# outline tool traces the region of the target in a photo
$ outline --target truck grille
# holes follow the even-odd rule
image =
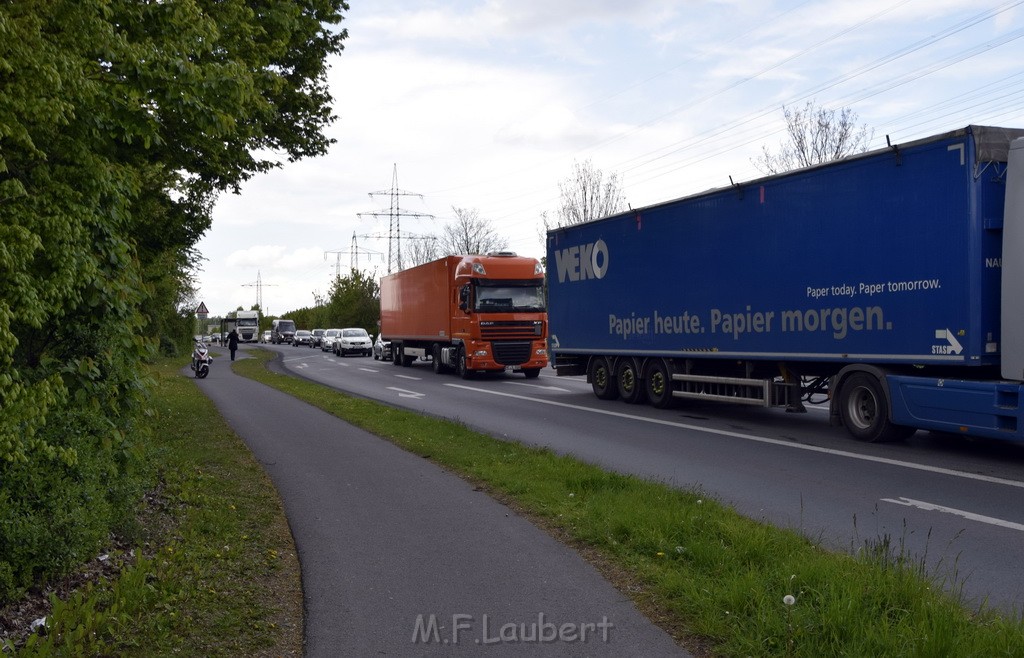
[[[502,365],[511,366],[520,365],[530,360],[531,346],[531,342],[520,342],[496,342],[492,343],[492,353],[496,362]]]
[[[542,335],[543,323],[532,321],[486,321],[480,323],[481,337],[486,340],[517,339],[533,339]]]

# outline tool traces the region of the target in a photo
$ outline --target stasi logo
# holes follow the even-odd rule
[[[607,244],[600,239],[595,242],[555,251],[556,268],[558,273],[558,279],[560,283],[567,281],[574,282],[583,280],[603,278],[608,270],[609,258]]]

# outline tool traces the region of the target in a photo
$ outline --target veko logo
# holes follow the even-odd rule
[[[560,283],[568,280],[572,282],[590,279],[600,279],[604,277],[607,271],[609,263],[608,249],[606,243],[600,239],[595,242],[579,246],[575,246],[560,250],[555,252],[556,266]]]

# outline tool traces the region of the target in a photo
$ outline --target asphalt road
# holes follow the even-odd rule
[[[973,441],[921,432],[902,444],[865,444],[851,440],[842,428],[829,428],[824,408],[812,408],[808,414],[786,414],[783,410],[691,403],[669,410],[597,400],[582,378],[558,378],[548,369],[539,379],[527,381],[520,375],[501,375],[465,381],[451,375],[435,375],[426,363],[403,368],[361,357],[340,358],[316,350],[281,346],[282,364],[290,372],[351,393],[460,421],[492,435],[547,447],[609,468],[701,491],[731,505],[748,517],[795,529],[829,547],[848,551],[883,542],[926,564],[948,589],[962,589],[967,605],[996,607],[1020,615],[1024,600],[1024,446]]]
[[[233,374],[226,357],[216,359],[208,378],[196,382],[268,471],[282,499],[299,554],[304,592],[306,654],[310,656],[428,655],[519,656],[683,656],[688,655],[575,553],[456,476],[317,409],[263,385]]]

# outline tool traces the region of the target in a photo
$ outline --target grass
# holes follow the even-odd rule
[[[447,420],[425,416],[342,394],[312,382],[272,372],[265,367],[274,354],[258,349],[252,358],[233,363],[236,372],[279,389],[391,441],[469,479],[577,548],[639,605],[642,610],[694,652],[733,656],[916,656],[1024,656],[1024,624],[991,611],[971,612],[922,575],[921,564],[881,539],[857,557],[825,551],[801,535],[751,521],[697,492],[684,491],[630,476],[611,473],[551,451],[500,441]]]
[[[299,567],[287,521],[270,480],[239,438],[227,427],[212,404],[189,379],[181,375],[182,360],[163,360],[152,369],[158,383],[153,398],[153,442],[149,449],[160,479],[150,496],[140,519],[144,541],[129,555],[122,556],[126,565],[116,577],[89,584],[64,601],[53,598],[45,634],[31,635],[16,653],[21,656],[80,655],[156,656],[172,655],[213,656],[301,655],[302,649],[302,597]]]
[[[1024,656],[1024,624],[988,611],[970,612],[922,576],[922,566],[884,537],[856,557],[824,551],[801,535],[750,521],[704,495],[606,471],[552,452],[494,439],[447,420],[423,416],[342,394],[314,383],[266,370],[273,353],[254,349],[254,358],[234,362],[235,371],[298,397],[467,478],[580,551],[648,615],[696,654],[735,656]],[[86,586],[64,601],[55,601],[46,633],[32,636],[18,655],[295,655],[303,650],[300,574],[287,524],[271,483],[240,440],[227,428],[208,399],[180,372],[182,362],[165,361],[153,369],[156,380],[153,456],[162,477],[143,518],[146,538],[118,577]]]

